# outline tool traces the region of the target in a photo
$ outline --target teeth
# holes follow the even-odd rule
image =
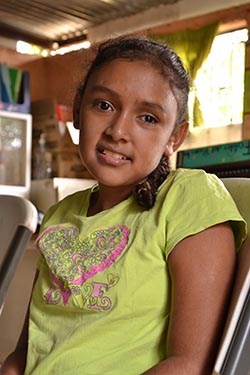
[[[128,159],[124,156],[120,154],[113,152],[109,150],[102,150],[101,152],[106,155],[110,156],[116,159],[119,159],[126,160]]]

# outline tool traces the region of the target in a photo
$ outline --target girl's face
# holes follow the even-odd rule
[[[180,130],[174,131],[177,114],[177,104],[167,81],[149,63],[138,61],[128,61],[124,59],[116,59],[101,67],[93,73],[88,82],[82,102],[80,114],[80,152],[82,160],[90,172],[100,184],[106,186],[123,188],[129,191],[136,185],[148,176],[157,166],[164,152],[169,157],[177,147],[180,136]]]

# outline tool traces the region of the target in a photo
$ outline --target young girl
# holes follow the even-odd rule
[[[235,254],[245,237],[245,225],[232,200],[219,179],[200,170],[169,170],[169,158],[183,142],[187,132],[186,112],[189,87],[189,80],[180,60],[170,48],[140,37],[124,37],[109,41],[100,46],[97,55],[76,94],[74,106],[74,124],[80,131],[80,153],[83,162],[99,184],[93,188],[70,195],[50,209],[45,216],[37,243],[41,252],[38,275],[33,292],[29,314],[29,334],[26,324],[16,350],[3,365],[2,374],[49,375],[137,375],[141,374],[202,375],[211,374],[234,270]]]

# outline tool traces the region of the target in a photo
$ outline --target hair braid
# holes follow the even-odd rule
[[[153,207],[156,199],[157,191],[159,187],[166,178],[170,171],[169,164],[169,160],[167,156],[163,155],[158,165],[155,170],[151,173],[145,181],[137,185],[135,190],[137,203],[145,209],[149,209]]]

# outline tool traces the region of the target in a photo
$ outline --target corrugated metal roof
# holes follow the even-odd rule
[[[81,38],[88,28],[99,25],[109,21],[137,14],[156,6],[173,4],[179,0],[176,0],[91,0],[0,0],[0,36],[17,40],[21,40],[48,47],[55,41],[62,43],[70,42],[76,39]]]

